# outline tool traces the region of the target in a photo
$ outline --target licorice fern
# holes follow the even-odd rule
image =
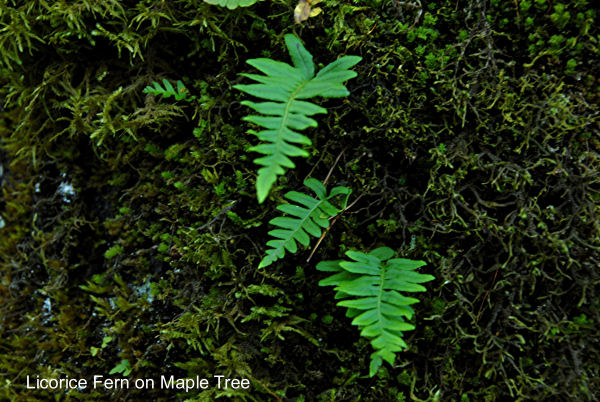
[[[343,210],[346,206],[351,190],[343,186],[334,187],[328,195],[323,184],[314,178],[304,180],[304,184],[316,193],[317,198],[291,190],[284,197],[297,204],[287,204],[279,205],[277,209],[289,215],[272,219],[269,223],[280,228],[268,232],[274,239],[267,242],[267,246],[272,247],[266,251],[266,255],[259,264],[259,268],[263,268],[284,257],[286,250],[295,254],[297,250],[297,242],[307,247],[311,236],[319,238],[323,229],[327,229],[329,225],[329,219]],[[340,208],[336,208],[330,201],[338,195],[342,196]]]
[[[163,78],[163,87],[157,82],[153,80],[153,86],[147,86],[142,92],[158,96],[159,95],[164,98],[168,98],[174,96],[175,100],[179,101],[180,100],[192,101],[197,97],[193,96],[190,96],[188,91],[180,79],[176,83],[176,88],[167,80]]]
[[[347,250],[346,254],[351,260],[324,261],[317,264],[317,270],[335,273],[319,282],[319,286],[335,286],[336,293],[335,299],[344,299],[336,304],[348,308],[346,316],[353,318],[352,324],[358,326],[361,331],[361,335],[371,340],[371,344],[375,351],[371,355],[370,376],[374,376],[384,360],[393,365],[396,353],[408,347],[403,339],[403,331],[414,330],[414,326],[404,320],[413,318],[414,310],[409,306],[418,302],[416,298],[403,296],[400,292],[421,292],[427,290],[420,284],[435,279],[432,275],[415,272],[417,268],[423,266],[426,262],[400,258],[392,258],[394,251],[387,247],[380,247],[368,253]]]
[[[258,132],[251,130],[247,131],[258,137],[263,143],[249,149],[265,155],[253,161],[263,167],[259,169],[256,185],[258,202],[262,204],[278,176],[284,174],[286,169],[296,167],[290,157],[300,156],[307,157],[308,152],[296,145],[311,145],[310,138],[294,130],[303,130],[309,127],[317,127],[317,122],[309,116],[321,113],[327,113],[326,109],[310,102],[300,100],[316,97],[342,97],[350,94],[342,82],[357,76],[356,72],[348,70],[362,59],[357,56],[344,56],[321,69],[316,76],[312,55],[306,50],[298,38],[291,34],[286,34],[285,41],[294,66],[286,63],[265,58],[251,59],[246,62],[266,75],[250,74],[240,74],[259,83],[233,86],[237,89],[267,101],[258,103],[246,100],[241,103],[262,115],[248,115],[243,119],[265,128]]]
[[[212,5],[218,5],[222,7],[226,7],[230,9],[234,9],[238,7],[247,7],[252,5],[258,1],[259,0],[204,0],[204,2],[205,2]]]

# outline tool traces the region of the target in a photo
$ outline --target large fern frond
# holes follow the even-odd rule
[[[309,153],[298,145],[311,145],[309,138],[297,131],[317,126],[317,122],[309,116],[321,113],[327,113],[326,109],[310,102],[300,100],[316,97],[342,97],[350,94],[342,83],[356,76],[356,72],[348,70],[362,59],[357,56],[344,56],[326,66],[315,77],[315,68],[312,56],[304,47],[297,37],[291,34],[286,34],[285,41],[294,66],[286,63],[265,58],[251,59],[246,62],[265,74],[240,74],[259,83],[244,85],[236,85],[235,88],[259,98],[267,100],[267,102],[241,102],[261,115],[248,115],[243,119],[265,128],[258,132],[251,130],[247,131],[257,136],[263,143],[249,149],[262,154],[260,158],[255,159],[255,163],[262,166],[259,170],[256,184],[258,201],[262,204],[278,176],[284,174],[286,169],[296,167],[290,157],[300,156],[307,157]]]
[[[353,319],[352,324],[358,326],[361,331],[361,335],[371,340],[371,344],[375,351],[371,356],[370,377],[375,374],[384,360],[393,365],[396,353],[408,347],[403,339],[403,331],[414,330],[414,326],[406,321],[412,318],[414,311],[410,305],[417,303],[418,299],[404,296],[399,292],[421,292],[427,290],[420,284],[435,279],[432,275],[417,273],[416,269],[426,264],[425,262],[401,258],[392,258],[394,251],[387,247],[380,247],[368,253],[347,251],[346,255],[352,260],[324,261],[317,265],[317,270],[335,273],[319,282],[319,286],[335,286],[336,299],[344,299],[336,304],[348,308],[347,315]]]
[[[222,7],[226,7],[230,9],[234,9],[238,7],[247,7],[252,5],[258,1],[259,0],[204,0],[204,2],[205,2],[212,5],[218,5]]]
[[[329,225],[329,219],[337,214],[345,208],[351,191],[348,187],[340,186],[333,188],[328,196],[324,185],[313,177],[304,181],[304,185],[308,187],[316,193],[316,198],[294,191],[288,192],[284,197],[299,205],[289,204],[278,205],[277,209],[289,215],[272,219],[269,223],[280,228],[268,232],[274,239],[267,242],[267,246],[272,247],[266,251],[266,255],[259,264],[259,268],[263,268],[284,257],[286,250],[294,254],[297,250],[297,241],[305,247],[309,245],[310,237],[320,237],[323,229],[327,229]],[[343,196],[340,208],[335,207],[330,201],[339,194]]]

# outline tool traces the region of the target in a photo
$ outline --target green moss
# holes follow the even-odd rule
[[[131,378],[223,374],[251,378],[251,391],[215,390],[182,394],[128,390],[117,396],[134,400],[167,398],[265,400],[274,396],[302,400],[403,400],[593,399],[600,386],[597,293],[599,249],[598,204],[600,67],[598,11],[586,1],[548,3],[543,0],[457,4],[450,1],[431,1],[419,8],[392,1],[326,2],[320,15],[295,28],[286,2],[264,2],[231,11],[193,0],[130,2],[49,2],[0,0],[0,107],[1,216],[5,226],[0,229],[0,368],[8,384],[0,388],[0,399],[55,398],[54,392],[26,390],[24,376],[89,378],[129,363]],[[310,156],[272,192],[273,203],[257,206],[253,193],[255,175],[238,94],[230,88],[241,82],[238,73],[254,73],[243,61],[254,57],[284,58],[281,36],[294,30],[322,65],[347,53],[363,56],[347,99],[322,102],[329,111],[311,135]],[[337,309],[330,293],[319,290],[315,261],[340,258],[345,249],[370,249],[391,243],[408,258],[426,259],[439,281],[428,289],[431,298],[419,304],[417,329],[409,337],[410,348],[374,380],[365,379],[369,348]],[[350,187],[361,199],[332,226],[309,263],[302,252],[264,272],[256,272],[276,205],[287,190],[299,190],[306,175],[323,180],[342,153],[328,183]],[[184,81],[194,102],[176,102],[142,93],[145,87],[164,78]],[[64,398],[95,400],[116,398],[114,391],[68,391]],[[65,200],[59,189],[64,181],[77,191]]]
[[[104,257],[107,259],[110,259],[115,257],[123,253],[124,249],[122,246],[116,245],[110,248],[104,253]]]

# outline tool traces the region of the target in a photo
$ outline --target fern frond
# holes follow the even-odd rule
[[[310,154],[299,146],[312,144],[310,139],[297,131],[317,126],[317,122],[309,116],[328,113],[326,109],[310,102],[301,100],[316,97],[342,97],[350,94],[342,82],[357,76],[356,72],[348,70],[362,59],[357,56],[344,56],[326,66],[315,77],[315,68],[312,56],[304,47],[296,36],[287,33],[284,39],[294,66],[286,63],[265,58],[251,59],[246,62],[265,74],[240,74],[259,83],[233,86],[237,89],[268,102],[241,102],[261,115],[248,115],[243,119],[265,128],[258,132],[251,130],[247,131],[258,137],[263,143],[249,149],[264,155],[253,162],[264,167],[259,169],[256,185],[258,202],[262,204],[278,176],[284,174],[286,169],[296,167],[290,157],[302,156],[306,157]]]
[[[238,7],[247,7],[252,5],[258,1],[259,0],[204,0],[204,2],[205,2],[212,5],[218,5],[222,7],[226,7],[230,9],[234,9]]]
[[[319,282],[319,286],[335,286],[336,299],[344,299],[336,304],[348,308],[347,316],[353,318],[352,324],[358,326],[361,331],[361,335],[369,339],[375,351],[371,356],[370,376],[374,376],[384,360],[393,365],[396,353],[408,347],[403,339],[403,331],[414,330],[414,326],[406,321],[411,319],[415,312],[410,305],[417,303],[418,299],[404,296],[399,292],[421,292],[427,290],[420,284],[435,279],[432,275],[417,273],[416,269],[426,264],[425,262],[401,258],[393,258],[394,251],[387,247],[380,247],[368,253],[349,251],[345,254],[352,260],[324,261],[317,265],[317,270],[334,273],[333,275]]]
[[[312,189],[318,198],[294,191],[288,192],[284,197],[297,204],[286,204],[280,205],[276,208],[290,216],[273,218],[269,223],[280,228],[268,232],[274,239],[267,242],[267,246],[272,247],[266,251],[266,255],[259,264],[259,268],[263,268],[284,257],[286,250],[293,254],[298,250],[297,242],[307,247],[311,237],[321,237],[322,229],[329,228],[329,218],[335,216],[345,208],[351,190],[343,186],[334,187],[328,196],[324,185],[313,177],[304,181],[304,185]],[[343,195],[340,208],[335,207],[330,201],[338,195]]]
[[[176,88],[167,80],[163,78],[163,87],[157,82],[153,80],[153,86],[147,86],[142,92],[158,96],[159,95],[164,98],[168,98],[174,96],[175,100],[179,101],[180,100],[192,101],[197,97],[193,96],[188,96],[188,91],[185,87],[182,81],[178,80],[176,83]]]

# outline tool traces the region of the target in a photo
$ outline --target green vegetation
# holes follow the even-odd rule
[[[592,1],[457,1],[323,0],[309,19],[317,2],[260,1],[233,10],[200,0],[72,1],[0,0],[0,373],[0,400],[296,400],[301,401],[490,400],[597,400],[600,396],[599,292],[600,274],[600,10]],[[347,56],[363,58],[351,67],[355,77],[345,82],[347,96],[301,99],[327,111],[298,134],[310,140],[294,144],[306,157],[287,156],[296,167],[276,176],[258,204],[253,147],[270,144],[246,133],[270,129],[246,120],[250,96],[234,87],[261,84],[252,77],[269,77],[245,62],[254,59],[287,60],[286,35],[293,35],[311,52],[315,74]],[[363,296],[335,299],[335,288],[318,286],[332,274],[315,269],[319,261],[353,260],[344,253],[375,250],[387,244],[399,258],[428,262],[418,272],[437,278],[426,283],[411,318],[399,317],[415,330],[402,331],[403,349],[369,377],[374,339],[368,324],[355,326],[336,302],[360,300]],[[352,200],[320,232],[324,237],[308,263],[317,240],[262,269],[256,269],[270,248],[269,221],[285,213],[277,209],[291,190],[300,193],[309,176],[352,191]],[[73,389],[57,391],[26,389],[26,378],[86,378],[99,374],[112,378],[207,377],[249,378],[251,389]],[[330,201],[337,211],[346,194]]]
[[[177,88],[174,88],[172,84],[167,80],[163,78],[163,87],[158,82],[154,81],[152,86],[147,86],[142,92],[158,96],[159,95],[164,98],[168,98],[173,96],[176,101],[182,100],[191,101],[195,99],[195,96],[189,96],[185,87],[182,81],[178,80],[176,84]]]
[[[285,41],[294,66],[266,58],[248,60],[247,63],[260,70],[266,75],[241,74],[260,83],[247,85],[236,85],[235,88],[254,96],[274,102],[259,102],[244,101],[241,103],[266,116],[249,115],[243,119],[266,129],[259,132],[248,131],[267,143],[252,147],[251,150],[266,155],[253,161],[264,167],[259,170],[256,185],[259,204],[265,200],[278,175],[284,174],[286,168],[295,168],[294,164],[289,157],[298,156],[308,157],[309,153],[293,144],[311,145],[310,139],[294,130],[303,130],[309,127],[317,127],[317,122],[309,116],[321,113],[327,113],[326,109],[309,102],[300,100],[316,97],[343,97],[349,94],[343,82],[356,76],[356,72],[347,70],[360,61],[360,56],[345,56],[326,66],[315,76],[315,68],[312,56],[294,35],[289,34],[285,36]]]
[[[345,299],[336,304],[348,308],[347,316],[353,318],[352,324],[358,326],[361,331],[361,335],[371,339],[371,344],[376,351],[371,355],[370,376],[374,376],[384,360],[393,365],[396,353],[408,348],[401,332],[414,330],[415,326],[404,321],[403,316],[410,320],[415,312],[409,305],[417,303],[418,299],[404,296],[398,292],[424,292],[426,288],[418,284],[436,279],[432,276],[413,272],[417,268],[423,266],[426,262],[392,257],[394,253],[389,247],[380,247],[368,253],[347,251],[346,255],[353,261],[323,261],[316,265],[317,270],[336,273],[319,282],[319,286],[335,286],[336,299]]]
[[[222,7],[226,7],[230,9],[234,9],[238,7],[247,7],[257,2],[259,0],[203,0],[207,3],[215,5],[218,5]]]
[[[269,232],[269,235],[276,238],[267,242],[267,246],[272,247],[266,251],[266,255],[257,268],[262,268],[285,256],[285,249],[291,253],[296,253],[298,248],[296,242],[308,247],[311,236],[318,238],[322,235],[322,229],[328,229],[330,225],[329,219],[333,218],[346,207],[351,190],[346,187],[340,186],[333,188],[328,195],[324,185],[316,179],[310,178],[304,181],[304,185],[314,191],[318,198],[318,200],[308,195],[294,191],[288,192],[284,197],[297,204],[280,204],[277,209],[291,216],[273,218],[269,223],[280,228]],[[336,208],[330,201],[340,195],[344,196],[340,208]]]

